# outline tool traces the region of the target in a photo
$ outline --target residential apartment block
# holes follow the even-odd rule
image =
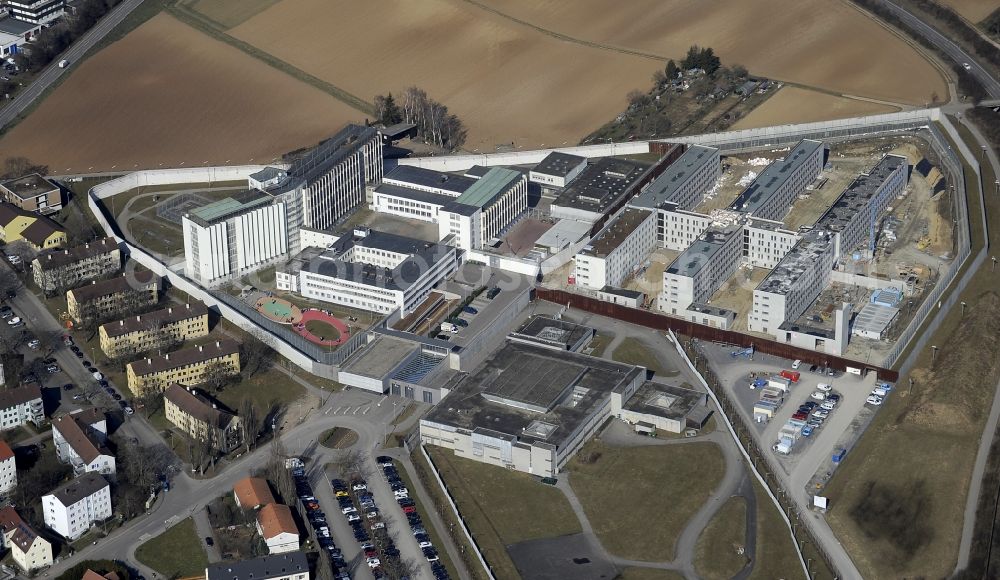
[[[278,290],[296,292],[308,298],[386,314],[399,308],[405,316],[426,298],[434,287],[457,270],[459,263],[458,255],[454,247],[367,229],[355,229],[353,235],[344,235],[327,249],[307,249],[286,265],[283,271],[276,272],[276,286]]]
[[[266,505],[257,512],[256,527],[258,532],[265,541],[270,554],[277,554],[295,551],[299,549],[299,533],[290,508],[284,504],[271,503]]]
[[[208,317],[208,310],[204,303],[197,302],[183,305],[173,305],[163,309],[105,324],[100,327],[98,333],[102,351],[111,358],[146,352],[206,336],[209,332]]]
[[[725,328],[735,319],[735,312],[712,308],[707,304],[712,295],[739,267],[743,256],[743,246],[742,225],[737,222],[716,222],[704,232],[665,269],[663,276],[663,289],[658,302],[659,309],[670,314],[697,322]]]
[[[217,372],[229,376],[240,373],[239,344],[228,338],[209,344],[180,350],[160,356],[143,359],[129,363],[126,367],[128,387],[137,396],[148,389],[163,390],[173,383],[190,386],[200,384]]]
[[[77,476],[90,471],[104,475],[114,476],[116,472],[116,458],[105,446],[107,438],[107,422],[103,412],[96,409],[90,409],[61,416],[52,421],[53,440],[59,460],[70,465]]]
[[[155,304],[158,300],[160,281],[158,277],[149,272],[136,272],[134,276],[124,275],[106,280],[94,281],[66,292],[68,314],[75,323],[79,324],[96,322]]]
[[[606,225],[575,257],[574,279],[577,285],[596,290],[609,286],[616,287],[622,285],[626,278],[639,269],[656,246],[656,213],[649,210],[633,208],[625,208]]]
[[[5,3],[10,10],[13,17],[18,20],[36,25],[50,22],[58,18],[64,14],[66,9],[66,0],[6,0]]]
[[[57,212],[62,208],[62,192],[57,185],[37,174],[32,174],[0,183],[0,197],[4,201],[12,204],[23,210],[43,214],[49,214]]]
[[[310,574],[307,556],[304,552],[289,552],[275,555],[270,555],[248,560],[215,564],[208,566],[205,572],[205,580],[309,580]]]
[[[26,385],[8,389],[0,390],[0,430],[6,430],[15,428],[29,422],[36,426],[40,426],[45,422],[44,408],[41,390],[38,384],[33,383]]]
[[[691,144],[684,153],[669,166],[638,195],[628,203],[634,207],[657,209],[670,202],[681,210],[693,210],[709,190],[714,187],[721,175],[720,149]]]
[[[47,293],[62,290],[76,286],[81,283],[113,274],[121,268],[121,252],[113,236],[66,249],[44,251],[32,261],[32,272],[36,286]]]
[[[17,475],[15,461],[15,456],[9,445],[5,441],[0,441],[0,494],[5,494],[13,490],[17,484]]]
[[[89,530],[92,524],[106,519],[112,516],[110,485],[102,476],[94,472],[88,472],[63,485],[42,497],[43,515],[46,525],[69,541],[77,539]]]
[[[258,477],[247,477],[237,482],[234,486],[234,496],[237,506],[243,509],[257,509],[271,503],[275,503],[275,499],[272,494],[268,483],[266,479]]]
[[[199,441],[209,441],[212,447],[224,453],[228,453],[243,443],[240,419],[234,414],[219,408],[219,403],[211,399],[193,387],[187,387],[174,383],[167,387],[164,393],[164,411],[167,420],[193,439]]]
[[[0,511],[0,530],[2,530],[3,546],[9,549],[14,562],[26,573],[53,564],[53,558],[51,544],[46,540],[38,535],[20,516],[12,506],[5,506]]]
[[[33,212],[23,210],[12,204],[5,202],[0,202],[0,240],[8,244],[22,241],[35,251],[40,251],[64,246],[67,242],[66,232],[57,224],[50,219]]]

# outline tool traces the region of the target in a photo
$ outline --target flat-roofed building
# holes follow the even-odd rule
[[[106,237],[91,242],[65,249],[43,251],[32,262],[32,272],[36,286],[46,292],[59,292],[85,282],[113,274],[121,268],[121,250],[113,237]]]
[[[730,205],[731,209],[759,218],[778,221],[782,220],[797,196],[804,191],[822,171],[825,161],[826,148],[823,142],[805,139],[794,146],[783,159],[772,161]]]
[[[206,568],[205,575],[205,580],[310,580],[310,568],[306,553],[295,551],[234,562],[225,562],[211,565]]]
[[[5,3],[10,10],[11,14],[15,19],[28,23],[36,25],[45,24],[57,19],[65,13],[66,7],[66,0],[7,0]]]
[[[0,429],[5,430],[12,429],[29,422],[36,426],[40,426],[45,422],[44,406],[40,387],[37,383],[33,383],[17,387],[0,390]]]
[[[277,290],[296,292],[307,298],[387,314],[399,308],[404,316],[418,306],[438,283],[455,272],[459,264],[458,255],[454,247],[367,229],[355,229],[352,235],[344,235],[326,250],[312,249],[303,252],[275,274]]]
[[[626,398],[644,381],[647,372],[642,368],[536,345],[508,341],[474,372],[454,375],[441,389],[449,394],[419,422],[422,443],[452,449],[457,456],[544,477],[555,475],[610,415],[609,399],[613,390],[621,390]]]
[[[6,17],[0,17],[0,57],[7,58],[23,51],[26,45],[40,33],[42,29],[41,25],[22,21],[12,17],[8,16]]]
[[[736,221],[715,222],[666,268],[663,275],[663,289],[659,297],[658,308],[668,314],[700,323],[726,328],[735,317],[729,312],[703,308],[714,293],[738,269],[743,257],[743,244],[742,225]]]
[[[606,286],[620,286],[626,278],[638,270],[656,246],[656,215],[654,211],[634,208],[626,208],[606,224],[606,226],[575,256],[574,278],[575,284],[598,291]]]
[[[747,219],[743,231],[744,237],[745,259],[750,266],[770,269],[775,267],[795,245],[801,237],[798,233],[784,228],[782,222],[759,219]]]
[[[587,158],[555,151],[550,153],[529,172],[529,181],[541,185],[543,192],[550,192],[556,189],[564,188],[584,171],[587,165]]]
[[[400,165],[383,175],[382,184],[395,186],[406,189],[445,196],[451,198],[458,197],[476,182],[475,178],[432,170],[414,166]]]
[[[442,207],[438,223],[440,241],[452,236],[456,247],[465,250],[480,249],[496,239],[523,215],[527,208],[527,178],[520,172],[500,167],[492,167],[470,187],[453,201]]]
[[[508,336],[512,342],[528,343],[559,351],[579,352],[588,345],[595,335],[596,329],[560,319],[556,319],[543,315],[534,315]]]
[[[275,262],[288,254],[288,223],[285,204],[273,196],[257,190],[248,190],[192,210],[182,216],[185,259],[185,275],[206,285],[213,285],[242,276]]]
[[[711,415],[711,410],[707,407],[708,399],[707,393],[661,382],[645,381],[627,400],[620,391],[613,392],[611,396],[612,416],[635,426],[637,431],[652,434],[657,430],[679,433],[689,428],[700,429]]]
[[[42,496],[43,516],[46,525],[69,541],[75,540],[87,532],[93,523],[105,520],[112,516],[112,506],[109,482],[96,472],[88,472]]]
[[[53,561],[51,544],[46,540],[38,535],[36,531],[24,521],[12,506],[5,506],[0,511],[0,528],[3,534],[3,545],[10,549],[12,560],[25,572],[29,573],[34,570],[52,565]]]
[[[662,207],[666,203],[672,203],[680,210],[692,210],[703,198],[706,193],[715,186],[721,174],[720,151],[716,148],[697,145],[690,145],[684,153],[641,192],[630,201],[630,205],[654,210]]]
[[[204,303],[196,302],[182,305],[172,305],[163,309],[131,317],[101,325],[98,332],[101,349],[108,357],[117,358],[167,347],[206,336],[209,332],[208,317],[208,310]]]
[[[240,373],[239,344],[232,339],[224,339],[207,344],[180,350],[159,356],[134,361],[126,365],[127,385],[134,395],[139,395],[150,389],[161,391],[172,383],[178,383],[188,386],[198,385],[211,378],[222,376],[233,376]]]
[[[641,179],[651,167],[647,164],[623,159],[604,157],[589,165],[559,195],[551,204],[550,211],[553,218],[565,218],[594,223],[615,210],[626,199],[635,194]]]
[[[71,319],[78,324],[92,324],[154,304],[158,301],[160,278],[149,272],[136,272],[131,276],[127,274],[101,281],[92,281],[88,284],[66,291],[67,311]]]
[[[228,453],[243,444],[241,424],[239,417],[223,408],[220,403],[194,387],[187,387],[173,383],[164,392],[164,412],[166,419],[194,440],[208,442],[211,447],[223,453]]]
[[[50,214],[58,212],[62,207],[62,192],[58,186],[36,173],[18,178],[0,182],[0,196],[5,201],[13,204],[23,210],[43,214]]]

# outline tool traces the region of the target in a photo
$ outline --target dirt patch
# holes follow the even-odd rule
[[[225,28],[231,28],[238,25],[281,0],[187,0],[183,3]]]
[[[732,129],[743,129],[763,127],[781,124],[801,123],[878,114],[898,111],[900,108],[878,103],[842,97],[792,86],[785,86],[769,99],[756,108],[746,116],[733,125]]]
[[[942,3],[953,8],[962,16],[976,24],[991,14],[998,6],[996,0],[942,0]]]
[[[945,83],[936,69],[909,45],[847,3],[821,0],[805,0],[791,3],[781,0],[745,0],[738,2],[706,2],[699,0],[637,0],[616,4],[614,10],[608,10],[605,0],[484,0],[485,4],[537,26],[578,38],[614,46],[644,51],[671,58],[682,57],[690,45],[711,46],[724,63],[743,63],[752,73],[843,93],[917,105],[927,102],[934,91],[943,99],[947,94]]]
[[[53,172],[93,171],[121,168],[267,162],[287,151],[315,143],[337,131],[344,123],[363,120],[363,115],[339,101],[227,45],[212,39],[162,13],[84,63],[25,120],[0,139],[0,150],[7,155],[22,155],[49,166]]]
[[[320,444],[327,448],[336,449],[346,449],[354,445],[358,440],[358,434],[353,430],[339,427],[335,427],[323,433],[318,440]]]

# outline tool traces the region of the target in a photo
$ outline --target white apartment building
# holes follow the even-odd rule
[[[355,125],[349,125],[292,164],[288,171],[288,175],[302,180],[302,226],[318,229],[328,229],[366,200],[366,185],[380,182],[383,175],[382,138],[374,128]]]
[[[287,217],[285,204],[260,191],[249,190],[190,211],[182,217],[185,257],[185,275],[206,285],[212,285],[242,276],[276,261],[288,253]]]
[[[0,391],[0,430],[12,429],[29,422],[38,427],[45,421],[43,401],[40,388],[37,384],[31,384]]]
[[[746,261],[750,266],[770,269],[774,268],[795,245],[801,237],[798,233],[784,229],[782,223],[769,220],[757,219],[748,219],[744,226],[744,244]]]
[[[759,218],[781,221],[797,196],[804,191],[822,171],[825,160],[825,144],[819,141],[805,139],[801,141],[793,147],[783,159],[772,161],[737,198],[730,206],[731,209]]]
[[[107,438],[107,423],[104,414],[95,408],[58,417],[52,421],[52,434],[57,456],[61,462],[71,465],[75,475],[91,472],[112,476],[116,473],[116,458],[105,446]]]
[[[356,229],[353,235],[342,237],[328,249],[307,249],[276,273],[276,286],[278,290],[296,292],[307,298],[382,313],[389,313],[400,308],[404,316],[422,302],[436,285],[456,271],[459,264],[458,254],[453,247],[367,229]]]
[[[110,485],[100,474],[88,472],[63,485],[42,497],[44,523],[69,541],[77,539],[89,530],[93,523],[104,520],[112,516]]]
[[[0,494],[6,494],[13,490],[17,484],[17,475],[15,461],[15,456],[9,445],[5,441],[0,441]]]
[[[690,145],[687,150],[638,195],[630,201],[630,205],[652,209],[661,208],[667,203],[671,203],[681,210],[691,210],[699,204],[705,195],[717,182],[721,174],[720,151],[716,148],[697,145]]]
[[[6,0],[5,4],[10,10],[13,17],[18,20],[32,24],[44,24],[57,19],[65,13],[66,5],[66,0]]]
[[[665,248],[678,251],[683,251],[691,245],[713,222],[712,216],[680,209],[673,202],[665,202],[656,210],[657,216],[656,238],[659,245]]]
[[[529,172],[529,181],[540,184],[544,193],[564,188],[583,171],[587,165],[587,158],[556,151],[550,153]]]
[[[663,289],[659,297],[658,306],[660,310],[672,315],[698,322],[726,328],[734,318],[734,314],[728,311],[708,307],[708,301],[715,292],[739,267],[743,257],[743,245],[742,224],[731,222],[716,222],[666,268],[663,275]]]
[[[205,580],[310,580],[310,569],[306,553],[296,551],[234,562],[224,562],[210,565],[205,569]]]
[[[625,279],[639,268],[656,246],[656,215],[654,211],[627,207],[610,221],[575,257],[574,277],[576,285],[600,291],[604,286],[620,287]]]

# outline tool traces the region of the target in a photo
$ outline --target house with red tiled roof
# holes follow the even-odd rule
[[[234,494],[237,505],[244,509],[256,509],[275,502],[268,483],[265,479],[257,477],[247,477],[237,482],[234,486]]]
[[[290,508],[282,504],[271,503],[264,506],[257,514],[257,529],[267,545],[270,555],[298,550],[299,544],[299,533]]]
[[[9,549],[13,559],[26,573],[53,563],[51,544],[39,536],[29,525],[25,523],[13,507],[7,506],[0,510],[0,528],[2,532],[3,546]]]

